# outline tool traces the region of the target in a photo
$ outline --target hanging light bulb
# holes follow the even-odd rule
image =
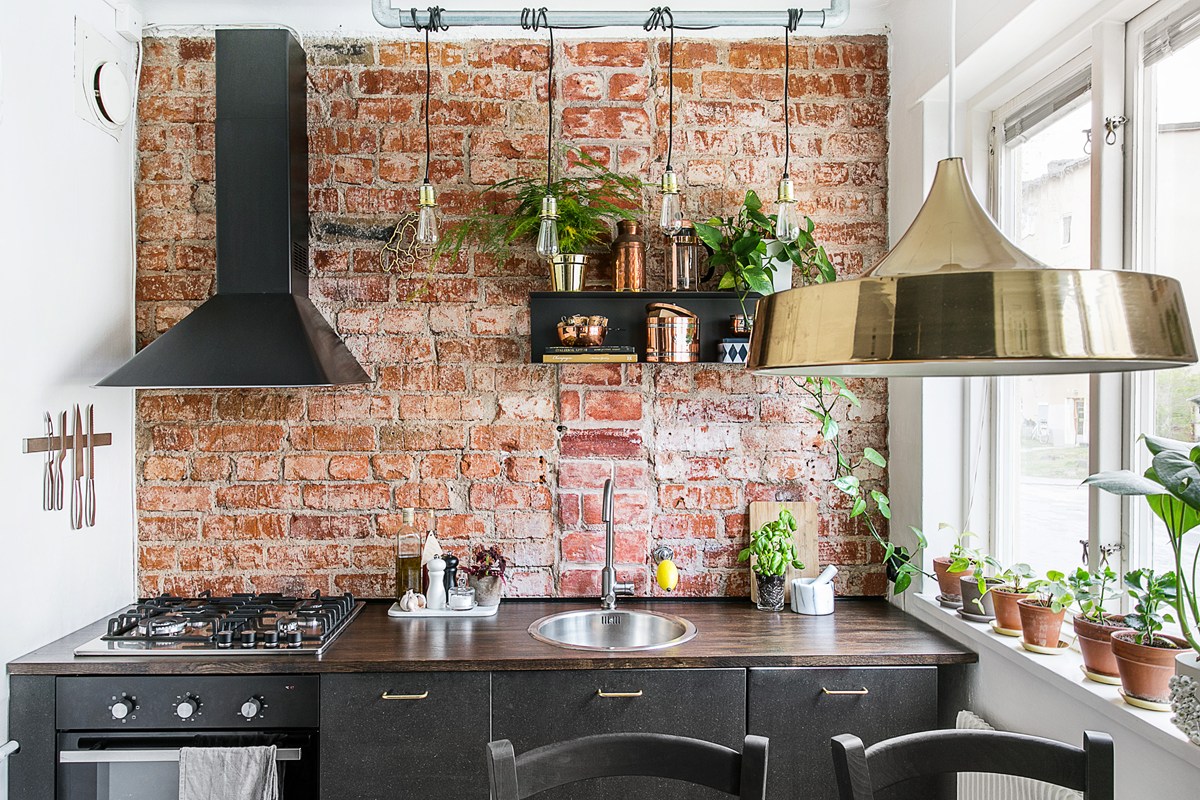
[[[795,201],[794,186],[788,172],[790,153],[789,85],[790,79],[790,31],[798,18],[793,11],[789,16],[789,21],[785,28],[785,67],[783,97],[783,111],[785,127],[784,145],[785,153],[783,172],[778,186],[777,199],[776,221],[774,233],[776,239],[785,243],[793,243],[800,235],[800,223]]]
[[[676,174],[669,166],[664,173],[661,182],[662,200],[660,218],[660,228],[665,235],[674,235],[681,230],[683,217],[682,204]]]
[[[785,243],[791,243],[796,241],[800,232],[799,214],[796,207],[793,181],[785,175],[779,182],[778,188],[775,233],[775,239]]]
[[[420,187],[419,208],[415,240],[418,245],[433,247],[439,242],[439,235],[434,188],[427,178]]]
[[[541,218],[536,246],[537,252],[543,258],[550,259],[559,254],[560,249],[557,225],[558,214],[557,207],[557,199],[552,195],[548,194],[542,199]]]

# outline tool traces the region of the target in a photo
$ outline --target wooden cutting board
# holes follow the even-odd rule
[[[799,570],[789,567],[785,579],[785,600],[790,602],[790,584],[793,579],[801,577],[817,577],[820,572],[818,561],[818,532],[819,528],[817,503],[811,502],[779,502],[755,501],[750,503],[749,516],[749,531],[755,531],[766,523],[777,519],[781,510],[785,509],[791,512],[797,521],[797,530],[792,534],[800,561],[805,564],[805,569]],[[751,569],[751,600],[757,603],[757,582]],[[751,565],[755,562],[752,556]]]

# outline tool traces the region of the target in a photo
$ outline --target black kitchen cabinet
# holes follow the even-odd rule
[[[745,734],[746,671],[742,669],[633,669],[538,672],[494,672],[492,689],[493,739],[510,739],[517,753],[558,741],[602,733],[631,732],[666,733],[715,741],[740,751]],[[539,795],[547,800],[585,800],[620,797],[624,800],[704,800],[728,797],[715,791],[668,780],[636,778],[607,778],[584,782]]]
[[[837,793],[831,755],[830,738],[846,732],[858,736],[868,745],[898,735],[937,728],[937,667],[888,667],[884,668],[755,668],[749,669],[747,719],[748,733],[770,738],[767,797],[780,798],[805,798],[809,800],[835,800]],[[923,787],[921,796],[934,797],[934,787]],[[913,787],[895,787],[912,797]]]
[[[486,672],[325,675],[321,683],[321,797],[325,800],[487,800],[488,792],[484,750],[489,739],[490,675]]]

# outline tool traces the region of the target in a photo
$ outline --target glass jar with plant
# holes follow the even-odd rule
[[[588,268],[596,261],[617,220],[634,220],[641,213],[642,185],[637,178],[616,174],[583,150],[567,149],[563,155],[578,167],[578,173],[564,176],[549,184],[536,177],[514,177],[491,185],[480,194],[478,204],[465,219],[452,226],[434,251],[434,259],[445,257],[456,260],[465,248],[470,247],[505,261],[519,248],[533,254],[541,222],[543,198],[549,194],[557,198],[559,253],[552,260],[552,275],[566,275],[572,266],[576,279],[571,285],[553,285],[554,290],[582,289]]]
[[[1067,610],[1075,600],[1064,572],[1050,569],[1044,577],[1030,582],[1026,587],[1032,596],[1018,601],[1024,647],[1034,652],[1054,654],[1060,653],[1062,624]]]
[[[1106,611],[1106,604],[1119,596],[1119,578],[1109,565],[1105,564],[1094,572],[1080,566],[1068,579],[1079,611],[1072,621],[1083,659],[1085,676],[1098,683],[1115,684],[1119,683],[1117,664],[1112,652],[1111,641],[1112,632],[1127,627],[1122,614],[1111,614]]]
[[[797,529],[797,521],[790,511],[782,508],[777,519],[770,521],[751,533],[749,546],[739,552],[738,562],[750,560],[757,584],[758,596],[757,607],[761,610],[779,611],[784,607],[785,587],[785,576],[789,567],[803,570],[805,565],[800,561],[794,543],[793,534]]]
[[[468,585],[475,590],[477,603],[484,607],[495,606],[500,602],[502,587],[505,580],[508,563],[507,559],[496,546],[485,548],[481,546],[475,549],[471,563],[462,569],[468,576]]]
[[[1012,636],[1019,636],[1021,631],[1020,615],[1018,601],[1031,595],[1025,582],[1033,578],[1034,574],[1032,567],[1026,563],[1018,563],[1000,569],[995,576],[997,582],[987,584],[983,593],[984,597],[991,600],[995,618],[993,629],[999,633]]]
[[[1139,569],[1126,574],[1124,581],[1129,595],[1135,602],[1133,611],[1124,618],[1129,629],[1115,631],[1111,636],[1112,649],[1117,663],[1125,700],[1131,704],[1158,710],[1169,710],[1170,681],[1175,672],[1175,657],[1188,647],[1188,642],[1179,637],[1162,634],[1164,623],[1175,621],[1171,614],[1163,612],[1163,608],[1175,606],[1178,594],[1177,575],[1173,572],[1159,574],[1149,569]]]
[[[709,267],[725,269],[718,287],[723,290],[732,289],[737,293],[745,315],[745,299],[749,293],[770,294],[776,290],[776,270],[787,269],[792,280],[783,281],[789,289],[798,275],[800,285],[836,281],[836,271],[825,250],[814,238],[815,223],[806,216],[795,241],[786,243],[775,240],[776,215],[764,215],[762,201],[753,190],[746,193],[742,206],[735,215],[710,217],[705,223],[695,222],[696,233],[709,252]]]

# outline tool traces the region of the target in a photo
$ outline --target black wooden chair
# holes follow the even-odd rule
[[[618,733],[584,737],[540,747],[517,756],[509,739],[492,742],[488,745],[488,773],[492,800],[521,800],[553,788],[593,778],[621,776],[667,778],[712,788],[745,800],[764,800],[769,740],[758,736],[746,736],[742,753],[716,743],[672,735],[644,733]]]
[[[1084,800],[1114,800],[1114,749],[1111,737],[1104,733],[1085,731],[1083,749],[1044,738],[1005,732],[976,730],[935,730],[900,736],[865,748],[861,739],[852,735],[839,735],[831,740],[840,800],[874,800],[877,792],[916,777],[965,772],[1002,774],[1032,779],[1083,792]]]

